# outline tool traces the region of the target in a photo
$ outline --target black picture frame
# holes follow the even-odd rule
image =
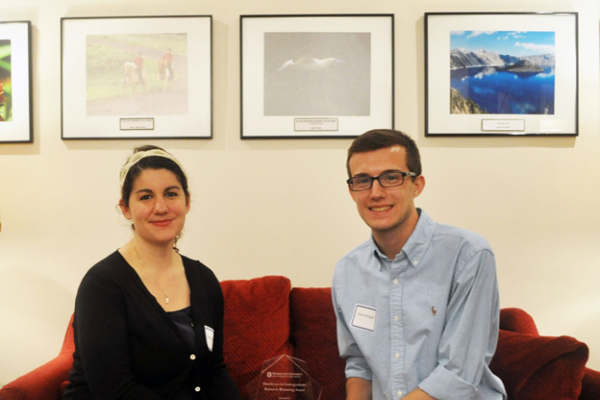
[[[241,139],[330,138],[353,138],[372,128],[394,128],[394,14],[350,14],[316,15],[240,15]]]
[[[169,16],[97,17],[70,17],[61,19],[61,136],[63,140],[111,139],[212,139],[212,15],[174,15]]]
[[[425,136],[578,136],[578,14],[574,12],[524,13],[514,12],[459,12],[455,13],[426,13],[424,26],[425,34]]]

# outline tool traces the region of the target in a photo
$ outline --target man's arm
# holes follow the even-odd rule
[[[492,357],[496,346],[498,331],[499,304],[494,255],[489,249],[473,251],[459,267],[447,311],[447,322],[439,344],[438,355],[438,366],[418,385],[420,389],[437,398],[452,400],[471,399],[477,391],[477,384],[481,381],[483,373]]]
[[[340,356],[346,359],[346,376],[351,375],[347,378],[346,385],[346,400],[372,400],[372,373],[369,367],[346,324],[342,313],[337,301],[337,292],[334,278],[332,286],[332,296],[333,306],[336,317],[338,345]]]
[[[372,400],[372,382],[364,379],[355,377],[347,378],[346,385],[346,400]]]

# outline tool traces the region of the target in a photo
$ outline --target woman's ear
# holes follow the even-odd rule
[[[131,213],[128,206],[125,203],[123,199],[122,199],[120,200],[119,201],[119,206],[120,208],[122,213],[126,219],[130,220],[132,219],[131,214]]]

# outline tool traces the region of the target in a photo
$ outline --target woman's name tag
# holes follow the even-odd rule
[[[214,333],[214,329],[210,327],[205,325],[205,331],[206,341],[208,349],[212,352],[213,350]]]

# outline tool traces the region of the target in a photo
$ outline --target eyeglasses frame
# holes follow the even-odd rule
[[[390,170],[392,171],[387,171],[375,177],[370,176],[359,176],[350,178],[345,182],[348,184],[351,191],[363,191],[371,189],[375,180],[379,181],[379,185],[383,188],[397,187],[403,184],[406,177],[415,177],[419,175],[414,172],[407,172],[399,170]],[[391,186],[384,186],[380,179],[383,176],[391,173],[400,173],[402,177],[402,180],[400,184]],[[358,178],[368,178],[370,179],[370,184],[368,188],[355,190],[353,187],[352,180]]]

